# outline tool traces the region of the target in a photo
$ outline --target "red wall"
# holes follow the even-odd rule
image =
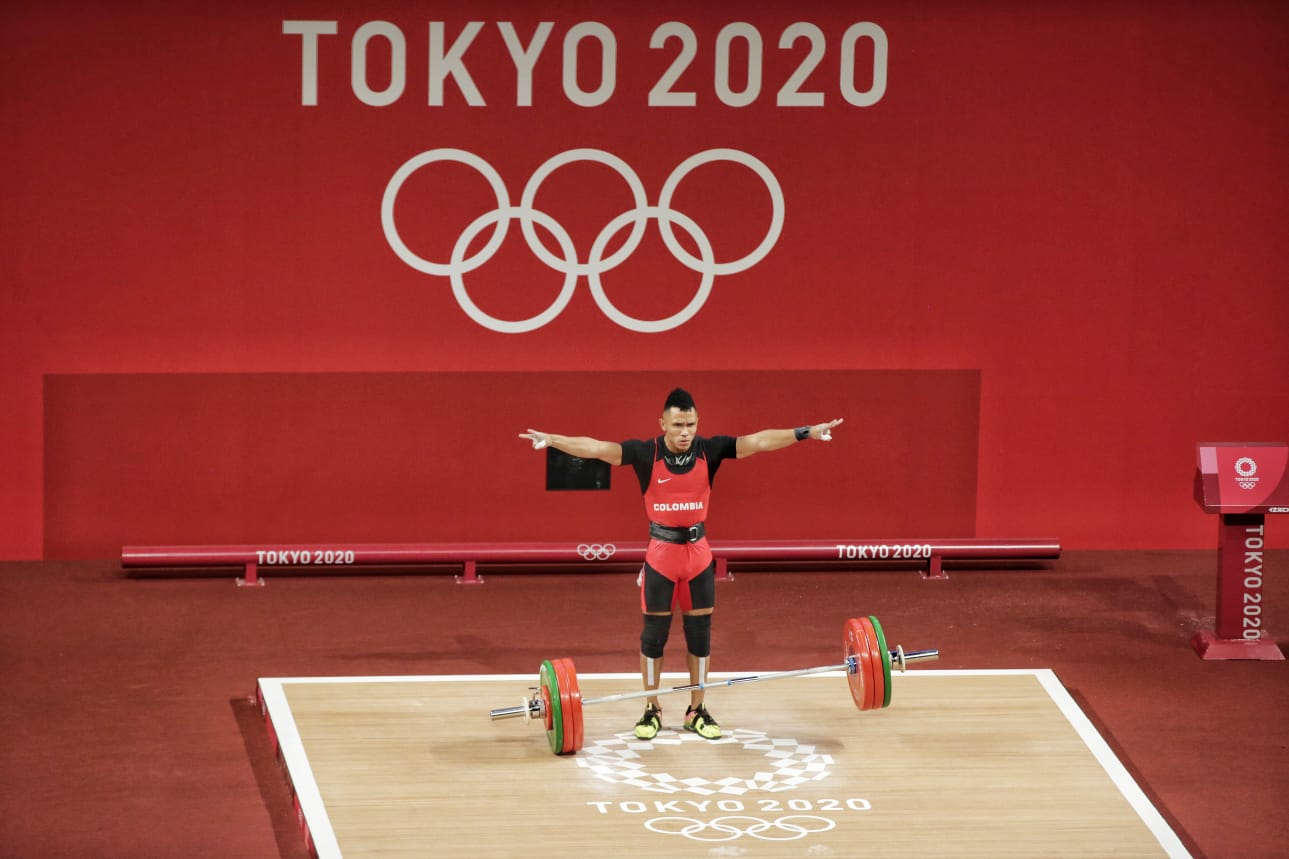
[[[338,374],[414,374],[414,388],[444,374],[481,373],[480,403],[509,395],[523,373],[525,404],[562,403],[540,418],[553,431],[644,435],[657,409],[655,386],[624,404],[601,373],[647,373],[669,385],[723,371],[744,373],[730,391],[695,388],[705,415],[728,407],[734,432],[832,417],[805,411],[829,391],[810,384],[799,401],[758,401],[754,372],[962,371],[979,379],[977,418],[948,409],[963,437],[977,439],[973,529],[980,535],[1058,536],[1067,547],[1211,547],[1215,526],[1190,497],[1196,441],[1289,441],[1289,292],[1282,234],[1289,215],[1285,45],[1289,8],[1278,2],[1157,4],[903,3],[514,3],[116,4],[101,9],[18,2],[0,13],[5,128],[0,233],[0,558],[102,552],[134,538],[73,504],[112,498],[119,471],[69,468],[68,451],[98,436],[102,461],[135,461],[138,435],[168,425],[81,407],[124,377],[158,374],[216,403],[241,383],[214,390],[206,381],[269,376],[332,379]],[[586,273],[575,273],[567,308],[541,328],[520,334],[491,331],[466,314],[447,277],[415,271],[392,250],[381,224],[381,197],[398,168],[418,153],[443,147],[469,151],[495,167],[517,205],[528,178],[558,152],[590,147],[618,155],[639,175],[649,206],[684,159],[708,148],[737,148],[764,162],[783,194],[783,230],[755,266],[714,275],[706,301],[687,322],[657,334],[627,330],[597,308]],[[749,254],[765,236],[774,205],[760,180],[743,167],[711,163],[682,179],[671,204],[705,232],[718,263]],[[434,164],[409,178],[394,207],[400,233],[421,256],[446,262],[464,228],[495,205],[483,179],[460,164]],[[143,493],[116,527],[153,522],[158,542],[194,533],[167,512],[187,485],[222,490],[211,468],[270,461],[261,411],[246,407],[209,424],[250,446],[220,449],[199,433],[187,462],[172,447],[170,492]],[[583,264],[601,227],[632,204],[622,179],[604,165],[576,162],[549,175],[535,201],[569,236]],[[702,278],[676,261],[650,219],[641,246],[603,276],[606,298],[625,313],[663,318],[686,306]],[[565,280],[530,251],[514,223],[497,256],[464,275],[461,288],[488,315],[526,317],[552,302]],[[381,429],[380,440],[408,432],[481,458],[479,482],[491,488],[517,482],[510,426],[476,426],[468,410]],[[393,23],[406,41],[405,92],[386,107],[362,103],[351,84],[351,39],[366,21]],[[344,522],[354,538],[428,539],[414,516],[389,517],[427,500],[411,490],[376,507],[305,496],[287,523]],[[875,461],[895,450],[922,461],[862,388],[834,400],[847,422],[828,454],[848,462]],[[722,27],[741,20],[762,40],[761,94],[744,107],[722,103],[714,85]],[[878,24],[887,44],[884,90],[872,105],[854,106],[842,98],[843,34],[859,20]],[[473,20],[485,24],[461,60],[485,103],[471,106],[458,82],[447,79],[441,104],[429,104],[431,20],[454,42]],[[574,105],[567,91],[598,86],[600,50],[584,41],[575,78],[562,77],[564,41],[578,22],[599,22],[613,37],[614,92],[599,106]],[[780,34],[795,21],[817,26],[825,53],[801,89],[823,93],[823,106],[781,107],[774,96],[807,55],[805,41],[780,49]],[[677,39],[651,50],[650,37],[668,20],[689,26],[697,53],[672,90],[695,92],[693,107],[649,106],[649,94],[681,51]],[[497,23],[510,21],[525,44],[544,20],[554,25],[532,73],[532,104],[518,104],[516,72]],[[821,487],[820,509],[852,509],[866,521],[917,523],[918,500],[892,495],[879,513],[837,484]],[[318,37],[317,105],[302,104],[302,37],[282,32],[286,20],[336,21],[336,35]],[[383,91],[392,77],[387,41],[371,41],[365,87]],[[236,503],[211,512],[210,529],[232,539],[248,529]],[[573,403],[542,388],[549,372],[587,374]],[[872,40],[858,39],[852,89],[871,88]],[[407,490],[400,460],[373,460],[375,485]],[[528,521],[521,496],[496,493],[490,516]],[[732,40],[730,89],[745,88],[747,40]],[[809,529],[815,509],[782,516],[738,522]],[[773,484],[745,465],[747,494]],[[1271,521],[1271,544],[1289,546],[1289,529]],[[492,235],[486,228],[461,255],[472,256]]]
[[[631,468],[614,470],[609,491],[545,491],[545,458],[517,432],[575,420],[577,431],[615,440],[654,436],[673,373],[609,373],[157,374],[48,376],[45,391],[45,554],[49,557],[103,557],[126,544],[280,542],[590,541],[645,539],[642,499]],[[835,538],[874,536],[920,537],[971,534],[975,524],[979,375],[973,371],[691,372],[703,434],[735,434],[801,423],[800,415],[832,415],[842,403],[865,402],[881,408],[844,424],[847,444],[801,444],[786,452],[721,466],[709,526],[724,539]]]

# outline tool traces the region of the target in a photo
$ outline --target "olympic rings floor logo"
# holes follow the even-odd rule
[[[580,278],[586,276],[593,298],[605,316],[626,329],[648,333],[667,331],[688,322],[707,301],[716,276],[739,273],[759,263],[776,244],[783,228],[785,205],[782,190],[773,172],[760,159],[738,149],[718,148],[699,152],[682,161],[665,180],[656,204],[650,205],[642,181],[625,161],[609,152],[588,148],[570,149],[551,157],[536,170],[525,185],[518,206],[512,205],[507,186],[492,165],[474,153],[454,148],[438,148],[419,153],[400,166],[386,185],[381,204],[381,221],[386,240],[397,256],[410,267],[425,274],[449,278],[458,305],[479,325],[501,333],[524,333],[541,328],[560,315],[571,299]],[[395,223],[395,203],[405,182],[419,169],[443,161],[460,163],[475,169],[488,181],[496,200],[496,208],[475,218],[457,238],[447,263],[426,260],[407,247]],[[744,165],[761,179],[769,192],[773,208],[770,224],[760,243],[743,258],[718,263],[708,237],[693,219],[670,206],[679,183],[696,168],[719,160]],[[524,319],[502,319],[483,311],[468,295],[464,277],[490,260],[505,240],[511,220],[517,220],[529,248],[541,262],[564,275],[563,287],[553,302],[541,312]],[[536,194],[547,177],[562,166],[581,161],[597,162],[616,170],[629,187],[635,206],[613,218],[601,230],[582,261],[567,230],[553,217],[535,206]],[[657,319],[637,319],[616,307],[606,295],[602,278],[629,257],[639,246],[649,220],[656,220],[665,245],[678,262],[701,276],[697,290],[687,305],[673,315]],[[537,237],[535,224],[549,232],[560,248],[560,256],[553,255]],[[470,243],[486,228],[496,225],[485,246],[467,258]],[[688,234],[701,256],[695,258],[675,237],[676,225]],[[621,248],[605,257],[609,242],[628,225],[631,231]]]
[[[836,827],[836,821],[814,815],[786,815],[770,820],[748,815],[727,815],[704,821],[682,816],[670,816],[651,819],[643,825],[651,831],[662,834],[682,836],[696,841],[713,842],[731,841],[746,835],[765,841],[789,841],[801,839],[809,834],[826,832]],[[735,822],[750,822],[745,825],[739,825]]]
[[[764,732],[737,729],[726,732],[719,740],[705,740],[693,734],[664,730],[651,741],[637,740],[630,731],[586,745],[576,759],[578,766],[589,769],[594,776],[608,782],[636,787],[656,793],[708,796],[743,796],[750,793],[794,790],[804,784],[827,778],[835,761],[831,755],[818,752],[814,746],[801,744],[795,739],[769,737]],[[682,778],[670,773],[651,770],[646,761],[646,754],[661,747],[676,746],[692,741],[707,747],[716,745],[737,744],[744,750],[759,753],[755,771],[749,774],[710,779],[700,777]]]

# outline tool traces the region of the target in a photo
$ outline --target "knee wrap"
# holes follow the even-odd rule
[[[643,627],[641,635],[641,653],[651,659],[660,659],[663,655],[672,620],[671,615],[660,615],[644,614],[643,619]]]
[[[711,613],[699,615],[684,615],[683,620],[684,632],[689,653],[702,658],[710,657],[711,631]]]

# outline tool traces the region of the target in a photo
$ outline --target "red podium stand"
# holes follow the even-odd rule
[[[1284,660],[1284,655],[1265,631],[1266,608],[1263,602],[1265,519],[1266,513],[1289,513],[1289,443],[1200,443],[1197,447],[1196,500],[1206,512],[1219,513],[1218,576],[1215,630],[1197,632],[1191,642],[1202,659],[1233,659]]]

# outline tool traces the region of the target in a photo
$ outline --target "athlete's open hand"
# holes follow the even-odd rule
[[[540,450],[548,446],[550,442],[549,434],[538,431],[530,428],[527,432],[518,434],[518,437],[528,439],[531,441],[534,450]]]
[[[831,432],[833,428],[843,423],[844,419],[839,418],[828,422],[812,425],[809,434],[809,438],[825,441],[831,441]]]

